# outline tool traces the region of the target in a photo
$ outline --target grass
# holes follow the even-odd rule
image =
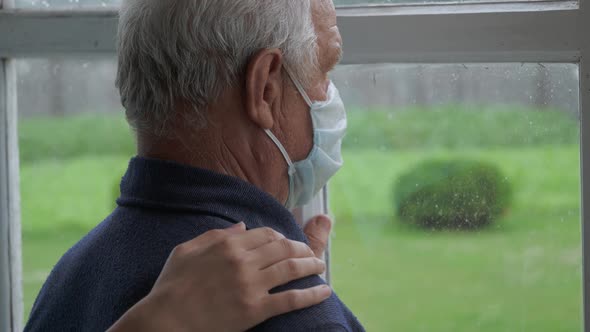
[[[22,163],[28,163],[45,160],[59,160],[78,157],[86,155],[90,156],[113,155],[131,155],[136,148],[125,119],[121,116],[94,114],[82,114],[66,118],[54,117],[38,117],[27,119],[19,123],[19,143],[20,159]]]
[[[399,134],[374,117],[384,116],[378,111],[365,116],[352,112],[350,121],[355,121],[345,151],[346,166],[331,183],[331,203],[337,222],[333,244],[333,281],[337,292],[370,331],[433,331],[437,332],[506,331],[580,331],[581,323],[580,165],[576,123],[565,115],[522,110],[516,113],[512,124],[501,110],[487,111],[462,122],[458,114],[464,111],[454,108],[446,111],[455,121],[443,124],[443,115],[400,113],[397,117],[403,125],[388,120],[389,125],[406,134]],[[132,151],[128,129],[117,118],[111,126],[107,117],[84,116],[72,119],[23,121],[21,125],[21,147],[24,158],[21,167],[25,308],[29,310],[46,276],[62,254],[111,211],[113,204],[113,187],[123,174]],[[479,232],[424,232],[402,226],[393,215],[393,185],[400,174],[425,158],[452,158],[457,156],[489,161],[499,165],[515,188],[514,201],[510,212],[490,228]],[[373,145],[379,136],[371,136],[377,130],[382,141],[397,135],[390,145]],[[502,137],[502,142],[483,132],[486,123]],[[432,131],[438,130],[440,144],[433,141],[435,137],[414,122],[420,122]],[[526,133],[506,136],[518,128],[538,138],[526,140]],[[524,120],[538,115],[527,128],[521,126]],[[396,142],[409,142],[410,148],[401,149]],[[464,129],[471,134],[458,133],[467,125],[474,128]]]
[[[50,232],[56,228],[79,228],[86,230],[93,227],[112,210],[114,206],[113,189],[120,180],[126,169],[129,158],[125,156],[103,156],[99,157],[84,157],[66,160],[50,160],[23,166],[21,170],[22,226],[23,232]]]
[[[357,148],[391,150],[399,150],[423,148],[458,148],[505,147],[545,145],[571,145],[579,142],[579,119],[556,109],[538,110],[524,107],[448,105],[433,109],[416,107],[395,110],[379,109],[364,110],[354,109],[349,112],[349,129],[344,144],[346,148]]]
[[[370,331],[579,331],[581,327],[581,261],[579,195],[579,150],[575,147],[545,147],[545,148],[477,150],[457,152],[441,151],[415,151],[386,154],[376,151],[346,151],[346,166],[332,182],[332,205],[337,221],[333,250],[333,271],[335,287],[341,297],[351,308]],[[515,200],[512,210],[490,229],[475,233],[428,233],[402,227],[393,216],[392,184],[401,172],[417,162],[434,155],[445,159],[458,155],[497,162],[516,185]]]

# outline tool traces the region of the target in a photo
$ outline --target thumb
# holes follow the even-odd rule
[[[322,259],[325,250],[327,246],[330,234],[332,227],[332,222],[329,217],[324,215],[320,215],[311,219],[305,227],[304,231],[309,240],[310,246],[317,258]]]

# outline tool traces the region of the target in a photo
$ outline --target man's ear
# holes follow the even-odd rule
[[[266,49],[259,52],[252,57],[248,65],[245,82],[246,87],[245,92],[245,104],[248,117],[256,124],[263,129],[271,129],[274,125],[273,105],[280,101],[282,83],[282,52],[277,49]]]

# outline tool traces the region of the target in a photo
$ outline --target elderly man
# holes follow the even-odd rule
[[[337,27],[334,5],[330,0],[129,0],[121,8],[119,36],[119,70],[117,82],[128,120],[137,135],[138,157],[132,159],[122,181],[118,209],[63,257],[49,277],[34,307],[29,325],[29,329],[82,330],[105,330],[151,291],[168,256],[173,249],[181,255],[187,248],[178,245],[212,229],[225,229],[244,220],[248,229],[262,228],[261,235],[241,245],[245,251],[265,246],[278,254],[285,245],[301,259],[275,264],[279,259],[271,254],[252,263],[257,270],[297,268],[312,273],[321,269],[322,263],[308,256],[308,246],[292,244],[308,241],[288,209],[306,204],[342,165],[340,146],[346,127],[346,116],[340,95],[327,76],[341,58],[341,38]],[[318,305],[274,317],[254,327],[254,331],[363,331],[362,325],[333,293],[328,299]],[[277,279],[271,293],[277,295],[311,287],[328,288],[319,276],[313,275],[285,284],[285,279]],[[277,242],[277,234],[263,229],[269,227],[288,238]],[[240,319],[235,313],[227,311],[227,320]],[[235,260],[244,260],[249,256],[235,254]],[[210,301],[221,301],[216,295]]]

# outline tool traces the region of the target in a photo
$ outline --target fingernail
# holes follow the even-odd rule
[[[323,216],[317,218],[316,223],[319,227],[326,231],[329,231],[331,227],[331,222],[327,217]]]
[[[329,297],[331,294],[332,290],[330,286],[328,285],[323,285],[320,289],[324,296]]]

